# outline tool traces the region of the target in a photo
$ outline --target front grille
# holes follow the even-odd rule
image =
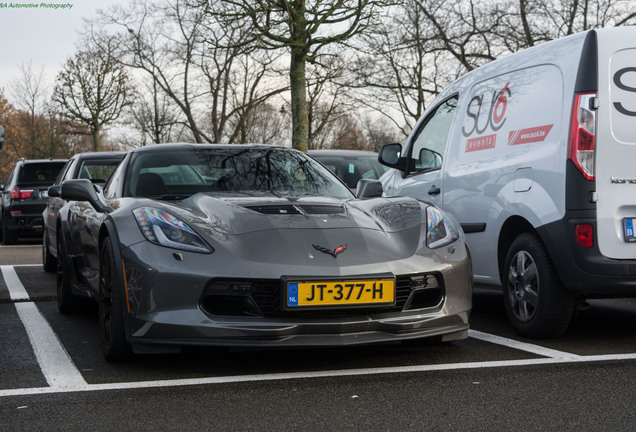
[[[321,317],[330,318],[366,315],[372,313],[395,312],[406,310],[433,308],[437,308],[442,305],[444,298],[444,288],[440,281],[441,277],[434,274],[417,274],[396,276],[396,301],[395,306],[366,308],[342,308],[326,310],[301,310],[287,311],[282,309],[281,290],[281,280],[212,280],[202,297],[201,308],[210,315],[223,316],[257,316],[274,318],[279,317]]]

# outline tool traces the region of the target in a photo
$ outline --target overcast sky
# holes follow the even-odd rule
[[[47,83],[52,84],[56,75],[67,58],[74,54],[78,31],[81,27],[83,22],[82,18],[94,18],[98,9],[103,9],[112,4],[126,2],[122,0],[0,0],[0,88],[4,89],[5,96],[11,101],[9,88],[11,81],[19,76],[18,65],[22,62],[26,63],[31,62],[35,70],[39,70],[43,65]],[[37,4],[39,8],[10,8],[11,4]],[[50,8],[42,7],[42,3],[49,5],[70,5],[70,8]]]

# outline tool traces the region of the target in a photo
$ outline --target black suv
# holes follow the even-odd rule
[[[2,226],[2,238],[5,245],[15,244],[19,235],[37,232],[41,232],[42,226],[42,213],[47,204],[48,195],[47,190],[54,182],[67,160],[28,160],[20,159],[15,165],[6,179],[5,184],[0,186],[2,196],[1,205],[1,215],[0,222]]]

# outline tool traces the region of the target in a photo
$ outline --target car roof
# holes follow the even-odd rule
[[[27,160],[20,160],[16,163],[27,164],[33,164],[52,163],[58,163],[62,164],[66,163],[69,159],[31,159]]]
[[[108,152],[88,152],[75,154],[72,158],[79,159],[109,159],[118,158],[123,159],[127,152],[119,151],[110,151]]]
[[[134,149],[130,151],[131,153],[152,152],[167,150],[192,149],[235,149],[239,148],[262,149],[271,149],[288,150],[293,151],[294,149],[280,146],[276,146],[261,144],[204,144],[182,143],[163,143],[159,144],[154,144]]]
[[[309,150],[307,154],[314,156],[337,156],[346,157],[367,156],[371,156],[376,157],[379,155],[376,153],[371,151],[355,150],[331,149],[321,149],[317,150]]]

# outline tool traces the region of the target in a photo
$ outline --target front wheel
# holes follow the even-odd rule
[[[113,249],[110,239],[106,237],[101,248],[100,259],[100,276],[99,282],[100,288],[99,311],[99,326],[101,345],[104,357],[108,361],[114,361],[128,358],[132,352],[130,344],[126,340],[124,321],[124,311],[122,281],[120,282],[116,270]]]
[[[568,328],[575,306],[575,299],[573,295],[566,291],[553,265],[546,249],[539,237],[530,233],[524,233],[516,238],[510,246],[505,260],[504,275],[504,300],[507,316],[512,325],[520,335],[532,338],[548,338],[560,336]]]
[[[48,237],[46,233],[46,228],[43,235],[42,250],[42,256],[43,268],[45,272],[52,273],[56,271],[56,258],[51,254],[50,249],[50,245]]]
[[[76,312],[79,309],[77,297],[72,292],[71,288],[72,274],[71,276],[72,269],[68,262],[68,259],[62,233],[60,231],[57,235],[57,258],[55,267],[57,274],[56,290],[57,298],[58,311],[63,314],[68,314]]]

